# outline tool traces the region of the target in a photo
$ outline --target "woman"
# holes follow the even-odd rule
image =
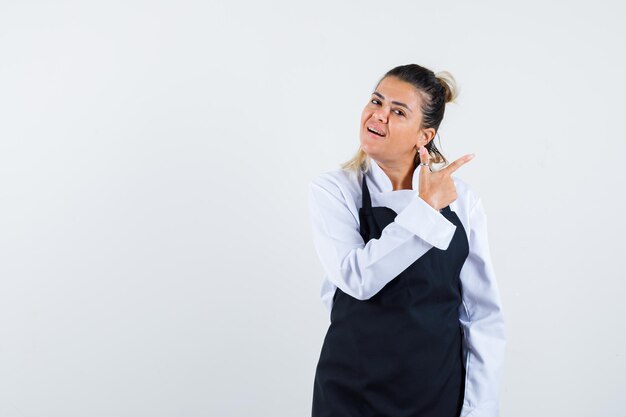
[[[498,288],[491,262],[487,238],[486,219],[481,200],[466,183],[452,174],[474,156],[466,155],[439,170],[431,169],[431,163],[448,163],[432,141],[444,116],[445,104],[457,96],[454,79],[447,71],[437,74],[419,65],[411,64],[393,68],[381,78],[362,113],[360,128],[360,148],[354,158],[339,169],[321,174],[310,182],[309,197],[315,247],[326,273],[320,296],[330,311],[330,323],[315,372],[312,417],[349,416],[426,417],[497,416],[500,378],[505,346],[504,325]]]

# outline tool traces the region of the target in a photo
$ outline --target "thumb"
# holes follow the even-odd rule
[[[420,146],[418,149],[420,160],[420,164],[425,164],[428,166],[423,168],[428,168],[425,172],[431,172],[429,162],[430,159],[429,154],[427,150],[424,146]]]

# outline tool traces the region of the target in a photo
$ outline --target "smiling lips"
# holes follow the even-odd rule
[[[382,137],[387,136],[381,128],[378,128],[367,126],[367,130],[377,136]]]

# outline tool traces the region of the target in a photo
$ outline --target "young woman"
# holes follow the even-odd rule
[[[321,291],[322,300],[330,311],[331,322],[324,340],[315,374],[312,417],[366,416],[407,417],[494,417],[498,415],[499,389],[505,346],[504,326],[499,293],[488,246],[486,216],[480,199],[465,182],[452,174],[474,156],[466,155],[438,170],[432,169],[431,163],[448,163],[432,141],[444,117],[445,103],[453,101],[457,94],[453,77],[447,71],[437,74],[419,65],[412,64],[392,68],[378,83],[363,111],[360,124],[360,147],[356,155],[339,169],[318,175],[310,182],[309,201],[315,247],[326,274]]]

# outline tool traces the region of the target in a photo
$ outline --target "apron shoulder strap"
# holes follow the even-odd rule
[[[368,214],[372,213],[372,207],[370,194],[366,182],[366,175],[363,171],[362,174],[362,207],[364,212]]]

